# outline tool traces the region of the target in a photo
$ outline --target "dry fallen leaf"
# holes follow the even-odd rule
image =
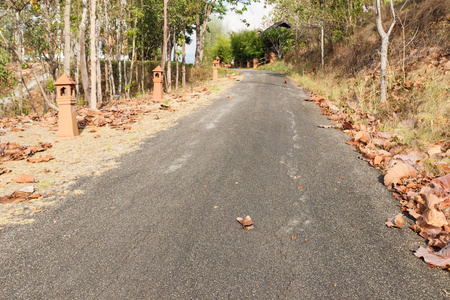
[[[242,225],[244,230],[249,230],[254,228],[253,223],[254,225],[254,222],[248,214],[245,218],[238,217],[236,220]]]
[[[423,258],[426,263],[434,266],[444,268],[450,265],[450,244],[447,244],[446,246],[439,251],[438,252],[434,252],[431,248],[425,248],[421,246],[419,248],[414,254],[415,256],[419,258]]]
[[[4,168],[0,168],[0,175],[5,174],[11,172],[11,170]]]
[[[18,176],[13,178],[12,180],[18,183],[31,183],[38,182],[38,180],[34,177],[30,175],[20,175]]]
[[[423,215],[423,221],[427,223],[426,224],[437,227],[441,227],[444,225],[448,225],[448,223],[444,214],[444,213],[438,210],[438,207],[440,203],[440,200],[436,195],[429,193],[426,194],[422,194],[420,195],[424,201],[427,207],[424,211],[422,217]]]
[[[53,159],[54,159],[54,157],[50,155],[46,155],[45,157],[33,158],[28,158],[27,161],[31,163],[47,162]]]
[[[395,217],[391,218],[387,218],[385,224],[386,226],[391,228],[392,227],[402,228],[402,226],[407,222],[403,219],[403,215],[400,213],[399,215],[398,213]]]
[[[439,145],[436,145],[434,146],[427,151],[429,156],[430,156],[430,157],[434,155],[434,154],[441,153],[441,148],[443,148]]]
[[[440,187],[445,191],[445,190],[450,191],[450,173],[444,176],[439,177],[432,180],[431,183]]]
[[[395,185],[400,179],[408,177],[412,177],[416,175],[417,171],[414,169],[410,169],[408,165],[404,163],[398,163],[388,170],[385,176],[384,177],[384,184],[389,188],[391,188],[391,185]]]
[[[370,136],[368,132],[367,134],[367,131],[359,131],[355,136],[355,142],[360,141],[367,144],[370,140]]]

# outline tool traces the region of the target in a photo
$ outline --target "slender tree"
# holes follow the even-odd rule
[[[64,15],[64,36],[65,40],[64,51],[64,73],[65,73],[69,76],[71,76],[70,72],[71,52],[71,24],[70,20],[71,8],[71,0],[66,0],[65,10]]]
[[[90,53],[91,61],[90,65],[91,75],[91,98],[90,105],[91,109],[96,110],[97,108],[97,52],[96,48],[97,44],[96,28],[96,12],[97,0],[91,0],[90,3],[90,47],[91,51]]]
[[[388,59],[388,50],[389,38],[396,21],[396,17],[395,12],[393,5],[393,0],[390,0],[390,8],[393,18],[393,20],[387,32],[384,29],[382,24],[381,9],[381,5],[380,0],[375,0],[375,4],[376,14],[375,12],[376,20],[377,30],[381,38],[381,55],[380,78],[380,102],[382,103],[387,100],[387,85],[386,74]]]
[[[83,89],[84,95],[88,104],[92,103],[91,102],[90,86],[87,66],[86,47],[86,39],[85,37],[87,24],[88,10],[88,0],[82,0],[82,16],[80,25],[79,29],[80,33],[79,32],[80,55],[79,53],[80,61],[80,70]]]

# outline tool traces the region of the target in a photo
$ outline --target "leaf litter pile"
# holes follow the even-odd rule
[[[410,227],[427,241],[428,248],[421,247],[414,253],[417,257],[422,258],[430,266],[449,269],[450,263],[450,140],[440,140],[436,144],[421,148],[417,144],[409,147],[399,142],[400,136],[379,130],[380,121],[374,117],[361,112],[360,108],[350,102],[348,104],[350,109],[339,109],[335,103],[318,95],[313,95],[305,101],[311,101],[319,105],[323,113],[331,120],[337,122],[337,125],[320,125],[319,128],[334,128],[342,130],[353,138],[345,143],[355,146],[357,150],[361,154],[360,158],[384,172],[384,183],[386,187],[393,191],[393,195],[400,203],[402,207],[402,212],[391,218],[386,219],[385,226],[401,228],[406,222],[402,216],[407,215],[416,222]],[[354,121],[356,119],[368,121],[365,125]]]
[[[100,175],[103,171],[116,167],[118,163],[117,158],[131,151],[136,150],[143,139],[150,137],[158,131],[165,130],[175,125],[177,120],[208,104],[224,90],[234,84],[240,76],[222,79],[206,82],[192,88],[164,95],[164,103],[153,101],[151,95],[114,102],[102,106],[96,111],[83,107],[77,107],[77,118],[80,136],[72,139],[57,139],[57,113],[48,113],[42,116],[33,115],[1,118],[0,123],[0,191],[0,229],[8,224],[22,224],[34,221],[28,217],[45,210],[44,207],[55,203],[56,197],[63,198],[69,193],[76,193],[70,190],[72,185],[79,177]]]

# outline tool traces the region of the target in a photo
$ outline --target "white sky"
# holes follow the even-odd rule
[[[263,17],[268,15],[271,11],[271,7],[264,8],[264,3],[262,2],[259,3],[253,2],[242,15],[238,15],[234,12],[230,11],[224,17],[222,21],[225,27],[230,31],[237,32],[244,29],[259,29],[257,28],[265,29],[265,26],[263,24]],[[187,63],[194,63],[195,49],[195,36],[196,35],[192,36],[193,40],[190,45],[187,45],[186,50],[186,59]],[[244,19],[251,25],[248,27],[240,20]]]

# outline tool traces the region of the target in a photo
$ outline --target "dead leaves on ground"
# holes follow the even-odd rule
[[[254,228],[254,222],[248,214],[245,218],[238,217],[236,220],[242,225],[244,230],[250,230]]]
[[[1,143],[1,147],[3,151],[3,155],[0,156],[0,161],[4,162],[5,161],[16,161],[20,160],[27,159],[35,154],[35,153],[44,151],[52,147],[52,144],[48,143],[44,143],[40,142],[37,146],[22,146],[15,142],[9,143]]]
[[[423,257],[428,264],[443,268],[450,266],[450,228],[449,224],[450,214],[450,141],[442,140],[423,149],[417,146],[410,148],[400,143],[400,136],[379,130],[379,121],[372,116],[363,113],[356,103],[347,102],[347,106],[336,111],[337,104],[317,94],[306,100],[314,102],[320,106],[324,115],[327,115],[329,119],[338,122],[337,126],[320,125],[319,128],[339,128],[354,138],[346,144],[355,146],[362,160],[367,161],[371,166],[381,169],[385,173],[384,183],[388,188],[393,190],[393,195],[401,204],[403,213],[407,213],[416,223],[409,227],[429,242],[427,246],[442,249],[437,252],[430,248],[419,248],[416,252],[416,257]],[[386,219],[385,226],[401,228],[405,223],[401,213],[392,218]],[[361,120],[365,120],[366,124],[361,124],[354,121],[355,116]],[[426,171],[431,167],[436,171],[434,176]]]
[[[22,202],[27,200],[36,199],[43,197],[41,194],[34,194],[35,190],[33,186],[30,186],[23,188],[14,192],[10,195],[0,196],[0,204],[5,204],[15,202]]]

